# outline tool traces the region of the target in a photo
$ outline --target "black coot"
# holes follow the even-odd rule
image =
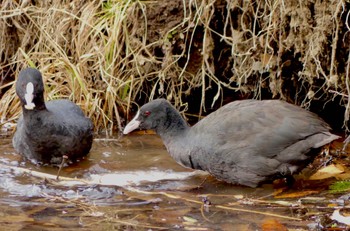
[[[22,108],[22,114],[19,118],[16,131],[13,140],[13,145],[16,151],[30,160],[35,163],[44,164],[60,164],[64,155],[71,161],[75,161],[87,155],[90,150],[93,139],[93,125],[90,119],[86,117],[78,106],[69,100],[53,100],[45,103],[44,98],[44,87],[41,74],[38,70],[31,68],[26,68],[20,72],[16,84],[16,92],[20,100]]]
[[[163,99],[157,99],[142,106],[133,119],[124,129],[124,135],[136,129],[153,129],[160,135],[169,153],[177,162],[186,167],[207,171],[219,179],[231,183],[255,187],[262,183],[280,177],[290,176],[299,171],[312,161],[323,145],[327,144],[339,137],[329,132],[330,127],[316,115],[297,106],[278,100],[247,100],[237,101],[227,104],[200,121],[192,127],[188,125],[175,108],[167,101]]]

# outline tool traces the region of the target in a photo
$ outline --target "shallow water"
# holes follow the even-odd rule
[[[232,185],[220,182],[202,172],[189,170],[177,164],[168,154],[158,136],[157,135],[131,135],[124,137],[96,138],[89,156],[80,162],[64,168],[60,175],[60,181],[54,180],[57,168],[46,166],[36,166],[24,160],[16,154],[11,144],[11,135],[2,135],[0,142],[0,225],[11,230],[69,230],[78,228],[82,230],[156,230],[160,229],[183,230],[272,230],[271,227],[305,230],[321,230],[321,226],[329,216],[331,203],[344,206],[345,200],[339,202],[339,197],[325,192],[325,186],[320,184],[289,189],[287,193],[306,192],[302,198],[276,198],[276,185],[268,184],[256,189]]]

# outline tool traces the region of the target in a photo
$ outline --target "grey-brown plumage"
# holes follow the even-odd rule
[[[41,74],[38,70],[31,68],[26,68],[20,72],[19,76],[16,83],[16,92],[20,100],[22,107],[22,114],[18,121],[16,131],[13,140],[13,145],[17,152],[35,163],[39,163],[58,164],[62,162],[63,155],[66,155],[70,161],[75,161],[85,156],[89,153],[93,139],[93,125],[91,120],[84,115],[80,107],[68,100],[53,100],[45,103],[44,98],[44,87]]]
[[[245,100],[232,102],[224,106],[207,116],[192,127],[188,126],[177,110],[167,101],[163,99],[157,99],[142,106],[135,117],[125,128],[124,135],[136,129],[153,129],[160,135],[169,153],[176,161],[184,166],[195,169],[199,169],[207,171],[218,179],[231,183],[255,187],[262,183],[279,177],[288,176],[298,172],[311,162],[322,146],[323,146],[340,137],[330,133],[330,127],[315,114],[294,105],[278,100]]]

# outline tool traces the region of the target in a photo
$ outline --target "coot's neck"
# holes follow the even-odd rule
[[[187,132],[190,128],[186,121],[183,118],[180,114],[174,107],[171,106],[166,108],[166,117],[155,129],[157,133],[162,139],[165,143],[168,143],[169,141],[178,137],[183,137]]]
[[[175,108],[171,107],[167,112],[167,118],[164,122],[164,126],[160,126],[156,131],[159,136],[161,137],[163,142],[166,147],[168,152],[177,162],[185,167],[194,168],[189,155],[189,150],[191,150],[194,144],[190,140],[188,136],[189,132],[191,128]]]

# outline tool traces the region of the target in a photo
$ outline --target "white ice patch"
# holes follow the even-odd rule
[[[34,90],[34,86],[32,82],[28,82],[30,83],[27,83],[26,88],[25,98],[26,104],[23,106],[28,110],[33,110],[35,106],[35,104],[33,102],[34,95],[33,94]]]
[[[202,174],[196,171],[192,172],[181,172],[163,171],[157,170],[145,171],[139,170],[141,171],[132,171],[120,172],[104,174],[91,174],[89,180],[97,184],[108,185],[124,186],[139,185],[146,182],[155,182],[163,180],[183,180],[194,175]]]

